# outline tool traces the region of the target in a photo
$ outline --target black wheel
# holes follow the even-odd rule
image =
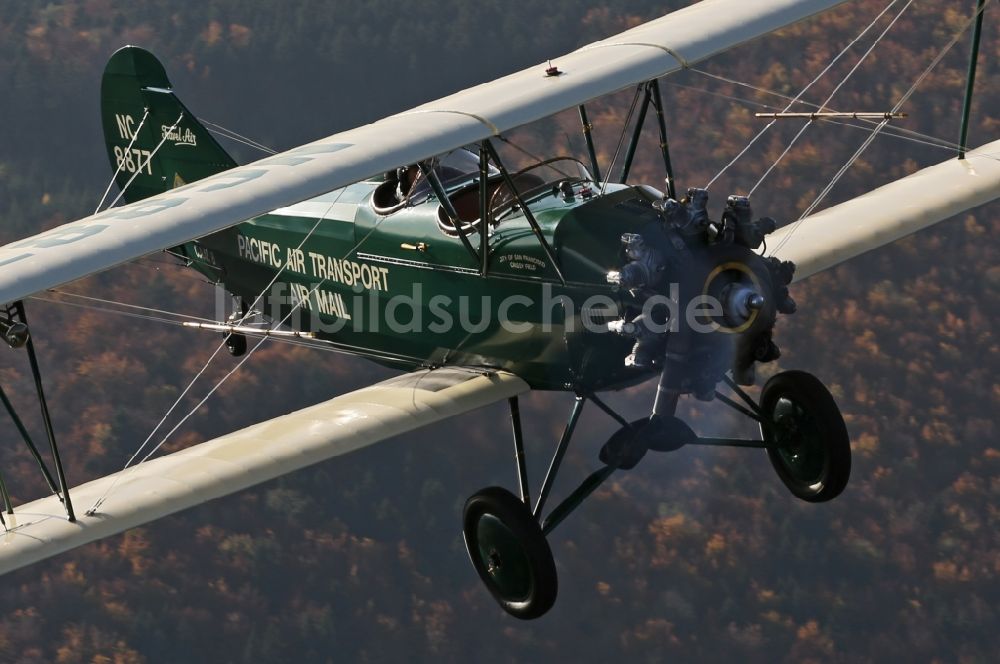
[[[225,344],[229,353],[234,357],[239,357],[245,354],[247,350],[247,339],[244,335],[235,333],[226,335]]]
[[[810,374],[799,371],[788,371],[773,376],[762,389],[760,406],[765,419],[761,426],[764,439],[768,444],[767,454],[780,479],[795,496],[810,502],[823,502],[833,499],[841,493],[848,483],[851,466],[850,442],[845,423],[831,394],[820,380]]]
[[[472,564],[489,591],[506,612],[517,618],[526,620],[540,617],[552,607],[557,595],[557,575],[551,551],[538,522],[524,503],[508,491],[499,487],[488,487],[470,497],[465,504],[463,518],[464,539]]]

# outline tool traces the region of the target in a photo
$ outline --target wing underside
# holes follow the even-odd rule
[[[450,368],[405,374],[319,404],[147,462],[71,489],[71,497],[78,506],[91,506],[114,485],[96,514],[79,516],[75,523],[67,521],[64,509],[55,495],[17,507],[12,515],[6,515],[8,531],[0,537],[0,575],[76,547],[257,484],[319,462],[528,391],[528,384],[510,373]]]

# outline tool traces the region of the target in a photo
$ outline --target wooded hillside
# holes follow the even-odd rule
[[[632,472],[621,473],[555,533],[552,542],[560,576],[560,599],[552,613],[529,625],[507,618],[481,587],[461,542],[460,515],[464,498],[485,485],[516,482],[504,407],[491,408],[308,470],[0,578],[0,662],[587,661],[987,662],[1000,650],[1000,469],[997,313],[1000,300],[999,206],[994,203],[793,287],[799,309],[775,330],[784,355],[775,369],[803,368],[830,384],[849,423],[855,458],[851,484],[839,499],[823,506],[798,502],[782,487],[762,452],[695,449],[650,456]],[[92,212],[110,176],[98,118],[99,77],[109,54],[126,42],[144,46],[161,56],[181,98],[198,115],[281,150],[539,62],[688,3],[677,0],[555,0],[544,3],[432,0],[423,3],[215,0],[200,3],[0,0],[0,238],[4,243]],[[61,305],[28,301],[68,475],[73,485],[121,467],[216,347],[213,335]],[[167,452],[372,382],[389,373],[361,360],[276,343],[265,346],[165,447]],[[681,187],[705,186],[762,126],[752,112],[784,100],[695,71],[663,80],[674,163]],[[794,97],[887,3],[862,0],[708,62],[703,71]],[[839,110],[887,111],[970,18],[975,3],[916,1],[830,103]],[[790,221],[798,216],[867,136],[859,128],[817,123],[754,194],[755,212]],[[197,315],[213,315],[214,288],[162,256],[74,284],[65,290]],[[903,109],[911,116],[898,126],[950,141],[957,140],[969,40],[966,33]],[[828,198],[833,204],[953,155],[948,150],[883,134],[851,169]],[[970,143],[1000,139],[1000,12],[987,11]],[[531,477],[539,482],[571,401],[566,395],[534,394],[525,403]],[[802,125],[788,124],[770,133],[711,187],[716,214],[728,194],[750,189]],[[584,153],[576,114],[570,112],[513,133],[511,138],[535,154]],[[555,493],[561,495],[597,465],[596,453],[615,425],[595,410],[586,414]],[[2,425],[0,467],[17,503],[43,495],[41,478],[11,425]],[[602,163],[609,163],[633,93],[627,90],[591,105]],[[0,382],[24,414],[36,414],[25,354],[1,349]],[[804,97],[819,104],[840,82],[888,20],[884,20]],[[661,187],[663,173],[651,122],[632,177]],[[687,411],[701,432],[725,435],[737,425],[717,403]],[[630,418],[648,413],[655,386],[647,384],[609,398]],[[229,356],[212,364],[188,408],[234,365]],[[227,143],[241,162],[261,156]]]

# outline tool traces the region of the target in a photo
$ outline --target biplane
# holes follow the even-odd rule
[[[616,471],[634,468],[649,451],[667,452],[690,444],[761,448],[792,495],[811,503],[832,500],[846,488],[851,470],[851,442],[837,404],[821,380],[800,370],[773,374],[755,399],[745,388],[756,383],[756,367],[780,357],[774,333],[779,316],[794,314],[793,283],[1000,196],[1000,141],[967,150],[964,130],[957,157],[786,225],[755,213],[746,194],[712,202],[706,188],[676,189],[659,79],[840,4],[845,0],[704,1],[523,71],[242,166],[235,161],[176,94],[162,65],[150,52],[129,45],[112,54],[101,83],[101,118],[118,197],[102,212],[0,248],[0,331],[8,345],[29,355],[52,457],[47,461],[2,390],[4,404],[53,495],[15,508],[2,485],[5,532],[0,540],[0,572],[6,572],[181,510],[488,404],[509,403],[518,487],[480,489],[465,504],[462,528],[471,563],[489,591],[507,613],[525,620],[543,615],[556,601],[558,582],[547,536]],[[24,302],[29,296],[156,252],[166,252],[233,295],[233,315],[202,327],[223,336],[218,348],[245,359],[269,336],[289,335],[334,347],[403,372],[383,382],[70,488],[51,424]],[[578,109],[590,160],[554,156],[514,169],[502,159],[495,143],[510,130],[568,109]],[[576,397],[540,488],[529,489],[518,398],[532,390],[568,391]],[[600,449],[601,466],[554,508],[546,509],[560,467],[586,403],[601,409],[621,427]],[[612,164],[598,163],[586,103],[634,87],[635,128],[624,127]],[[758,439],[701,437],[676,413],[684,396],[720,404],[760,425]],[[629,183],[629,172],[650,110],[655,121],[665,173],[664,188]],[[649,416],[628,422],[599,396],[656,379]],[[772,114],[771,122],[845,117],[870,121],[871,139],[901,113],[902,101],[893,109],[842,113],[826,109]],[[985,1],[968,21],[978,45]],[[975,77],[974,45],[968,95]]]

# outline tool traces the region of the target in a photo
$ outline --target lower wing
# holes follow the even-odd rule
[[[1000,198],[1000,141],[995,141],[967,153],[964,159],[952,159],[916,172],[864,195],[824,210],[785,227],[767,237],[774,255],[784,260],[792,260],[796,265],[795,281],[800,280],[965,211]]]
[[[69,490],[77,505],[91,505],[107,494],[98,511],[69,522],[59,498],[54,495],[18,507],[7,519],[8,531],[0,537],[0,575],[93,541],[323,461],[454,416],[527,392],[530,387],[513,374],[470,369],[449,368],[408,373],[331,400],[138,465]]]

